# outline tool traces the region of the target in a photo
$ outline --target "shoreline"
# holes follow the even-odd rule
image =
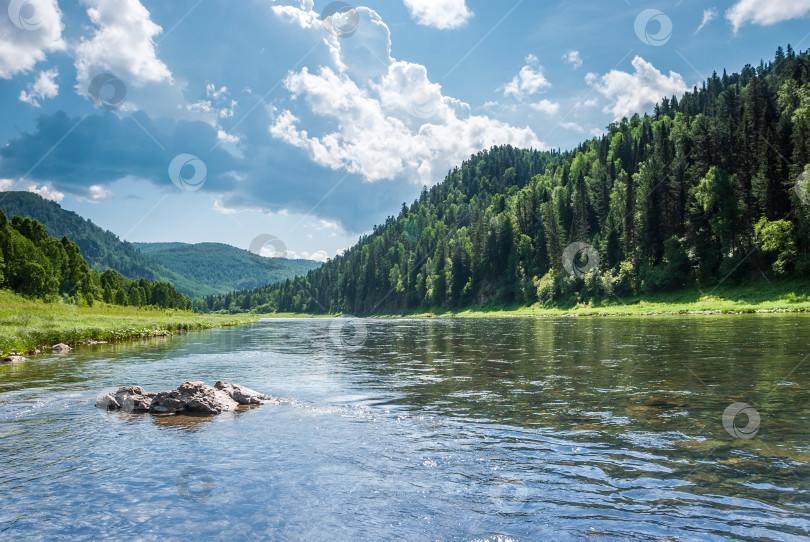
[[[98,344],[123,342],[184,334],[189,332],[251,324],[259,320],[260,316],[248,314],[222,315],[199,314],[185,311],[144,309],[97,304],[93,307],[80,307],[59,302],[47,303],[43,301],[27,299],[7,291],[0,291],[0,357],[27,356],[50,353],[53,345],[63,343],[73,348]]]

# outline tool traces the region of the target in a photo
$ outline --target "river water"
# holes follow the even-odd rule
[[[807,540],[810,536],[810,340],[808,315],[747,315],[714,317],[366,320],[338,319],[267,320],[254,325],[131,343],[93,346],[0,367],[0,540],[64,539],[359,540],[605,541],[622,540]],[[98,396],[122,385],[140,384],[150,391],[169,390],[190,379],[213,383],[222,378],[283,398],[283,402],[211,418],[159,417],[101,412],[92,405]]]

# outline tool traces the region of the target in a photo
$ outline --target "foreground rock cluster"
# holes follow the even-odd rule
[[[150,412],[154,414],[216,414],[235,410],[241,405],[259,405],[274,399],[243,386],[218,380],[213,387],[201,382],[186,382],[174,390],[151,394],[139,386],[122,387],[114,393],[109,393],[99,398],[95,406],[106,410],[132,412]]]

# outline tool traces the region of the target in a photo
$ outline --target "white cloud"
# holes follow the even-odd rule
[[[558,112],[560,108],[560,104],[556,102],[552,102],[548,99],[544,99],[538,102],[530,104],[531,108],[536,110],[553,116]]]
[[[582,134],[586,134],[595,137],[600,137],[604,133],[602,129],[596,128],[587,128],[575,122],[561,122],[559,126],[567,130]]]
[[[312,28],[319,24],[319,17],[317,13],[313,11],[314,0],[299,0],[299,7],[284,5],[273,5],[271,8],[275,15],[287,22],[293,22],[304,28]]]
[[[214,84],[210,82],[206,84],[206,99],[191,103],[185,105],[186,110],[190,112],[201,113],[216,117],[219,119],[227,119],[234,117],[234,110],[238,103],[236,100],[232,99],[229,91],[227,87],[223,86],[218,89]]]
[[[303,96],[314,113],[337,123],[338,131],[318,137],[310,137],[307,131],[297,128],[300,120],[287,110],[280,112],[270,130],[272,136],[308,151],[313,160],[320,165],[361,175],[370,182],[404,176],[424,184],[433,184],[450,168],[476,152],[494,145],[510,143],[520,147],[543,147],[529,128],[520,129],[482,116],[458,117],[450,98],[441,97],[423,102],[424,109],[417,109],[409,98],[420,85],[427,85],[424,67],[403,62],[394,62],[389,69],[389,73],[378,86],[366,89],[360,87],[345,74],[341,75],[326,66],[317,75],[305,70],[290,75],[285,84],[294,96]],[[434,120],[427,124],[413,114],[419,110]]]
[[[92,203],[97,203],[106,201],[110,200],[114,198],[114,193],[100,185],[91,185],[88,189],[88,193],[87,197],[83,199]]]
[[[15,10],[16,4],[3,3],[2,11],[0,11],[0,78],[9,79],[17,74],[31,70],[37,62],[44,60],[48,52],[64,50],[67,46],[61,36],[64,27],[56,0],[37,0],[20,5],[20,11]]]
[[[52,187],[51,183],[46,183],[40,186],[33,182],[16,182],[11,179],[0,179],[0,192],[12,191],[22,191],[35,193],[46,199],[59,203],[64,197],[64,193],[60,192]]]
[[[573,50],[564,54],[562,58],[567,63],[571,64],[576,69],[582,66],[583,62],[580,52],[575,50]]]
[[[664,75],[650,63],[637,55],[631,63],[636,71],[632,74],[616,70],[612,70],[600,78],[597,74],[589,73],[586,77],[586,82],[591,85],[600,93],[612,102],[604,108],[604,112],[612,114],[615,120],[619,120],[623,117],[628,117],[636,113],[642,113],[665,97],[682,94],[687,90],[685,82],[680,74],[670,71],[669,76]]]
[[[524,65],[518,75],[504,87],[504,96],[513,96],[518,99],[536,94],[544,89],[553,86],[545,77],[543,73],[543,67],[539,65],[539,59],[534,55],[529,54],[526,58],[526,65]]]
[[[474,14],[467,6],[465,0],[403,0],[405,5],[417,23],[426,26],[431,26],[442,30],[459,28],[465,24]]]
[[[718,13],[716,8],[712,7],[704,10],[703,15],[702,21],[697,29],[696,28],[695,34],[699,33],[706,25],[717,17]]]
[[[440,180],[448,170],[477,151],[501,144],[540,148],[545,147],[529,128],[518,128],[488,117],[471,115],[469,105],[442,94],[441,86],[429,80],[424,66],[390,58],[390,31],[375,12],[366,8],[356,8],[361,18],[358,34],[349,39],[328,41],[334,49],[334,66],[324,66],[316,70],[306,68],[288,75],[284,85],[294,98],[303,101],[316,118],[307,115],[307,128],[300,127],[304,120],[289,109],[271,110],[272,120],[269,130],[272,137],[305,150],[314,162],[322,166],[359,175],[369,182],[399,178],[430,185]],[[373,57],[375,62],[357,62],[363,55]]]
[[[59,87],[55,80],[58,75],[58,69],[54,68],[45,71],[41,71],[36,81],[27,85],[27,90],[20,91],[19,100],[35,107],[40,107],[40,100],[53,98],[58,95]]]
[[[740,0],[725,12],[725,16],[732,26],[735,33],[748,22],[761,25],[770,25],[787,20],[803,17],[810,11],[810,0]]]
[[[93,35],[90,39],[83,38],[75,49],[78,87],[81,92],[86,91],[90,79],[100,72],[109,71],[126,83],[141,86],[147,83],[164,82],[172,82],[172,75],[168,68],[156,55],[154,37],[162,33],[162,28],[150,20],[150,12],[137,0],[80,0],[88,8],[87,13],[95,28]]]

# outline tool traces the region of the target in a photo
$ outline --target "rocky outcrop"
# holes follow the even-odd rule
[[[214,386],[217,390],[221,390],[227,394],[234,400],[241,405],[257,405],[273,399],[269,396],[265,395],[243,386],[222,381],[217,381]]]
[[[213,387],[201,382],[186,382],[174,390],[164,391],[156,394],[147,392],[139,386],[120,388],[117,392],[104,395],[96,403],[96,407],[108,410],[119,410],[129,412],[150,412],[154,414],[216,414],[235,410],[241,405],[259,405],[273,398],[237,384],[219,381]]]
[[[156,394],[147,392],[139,386],[131,386],[129,387],[121,387],[117,392],[107,394],[99,398],[96,403],[96,407],[106,410],[119,410],[127,412],[148,412],[154,399]]]
[[[183,411],[206,414],[216,414],[237,409],[239,403],[226,393],[202,382],[186,382],[176,389],[158,394],[151,410],[157,413],[175,413]]]
[[[51,348],[52,353],[66,353],[70,351],[71,347],[66,344],[62,343],[58,343]]]
[[[23,356],[14,354],[4,357],[0,357],[0,362],[13,363],[17,363],[27,360]]]

